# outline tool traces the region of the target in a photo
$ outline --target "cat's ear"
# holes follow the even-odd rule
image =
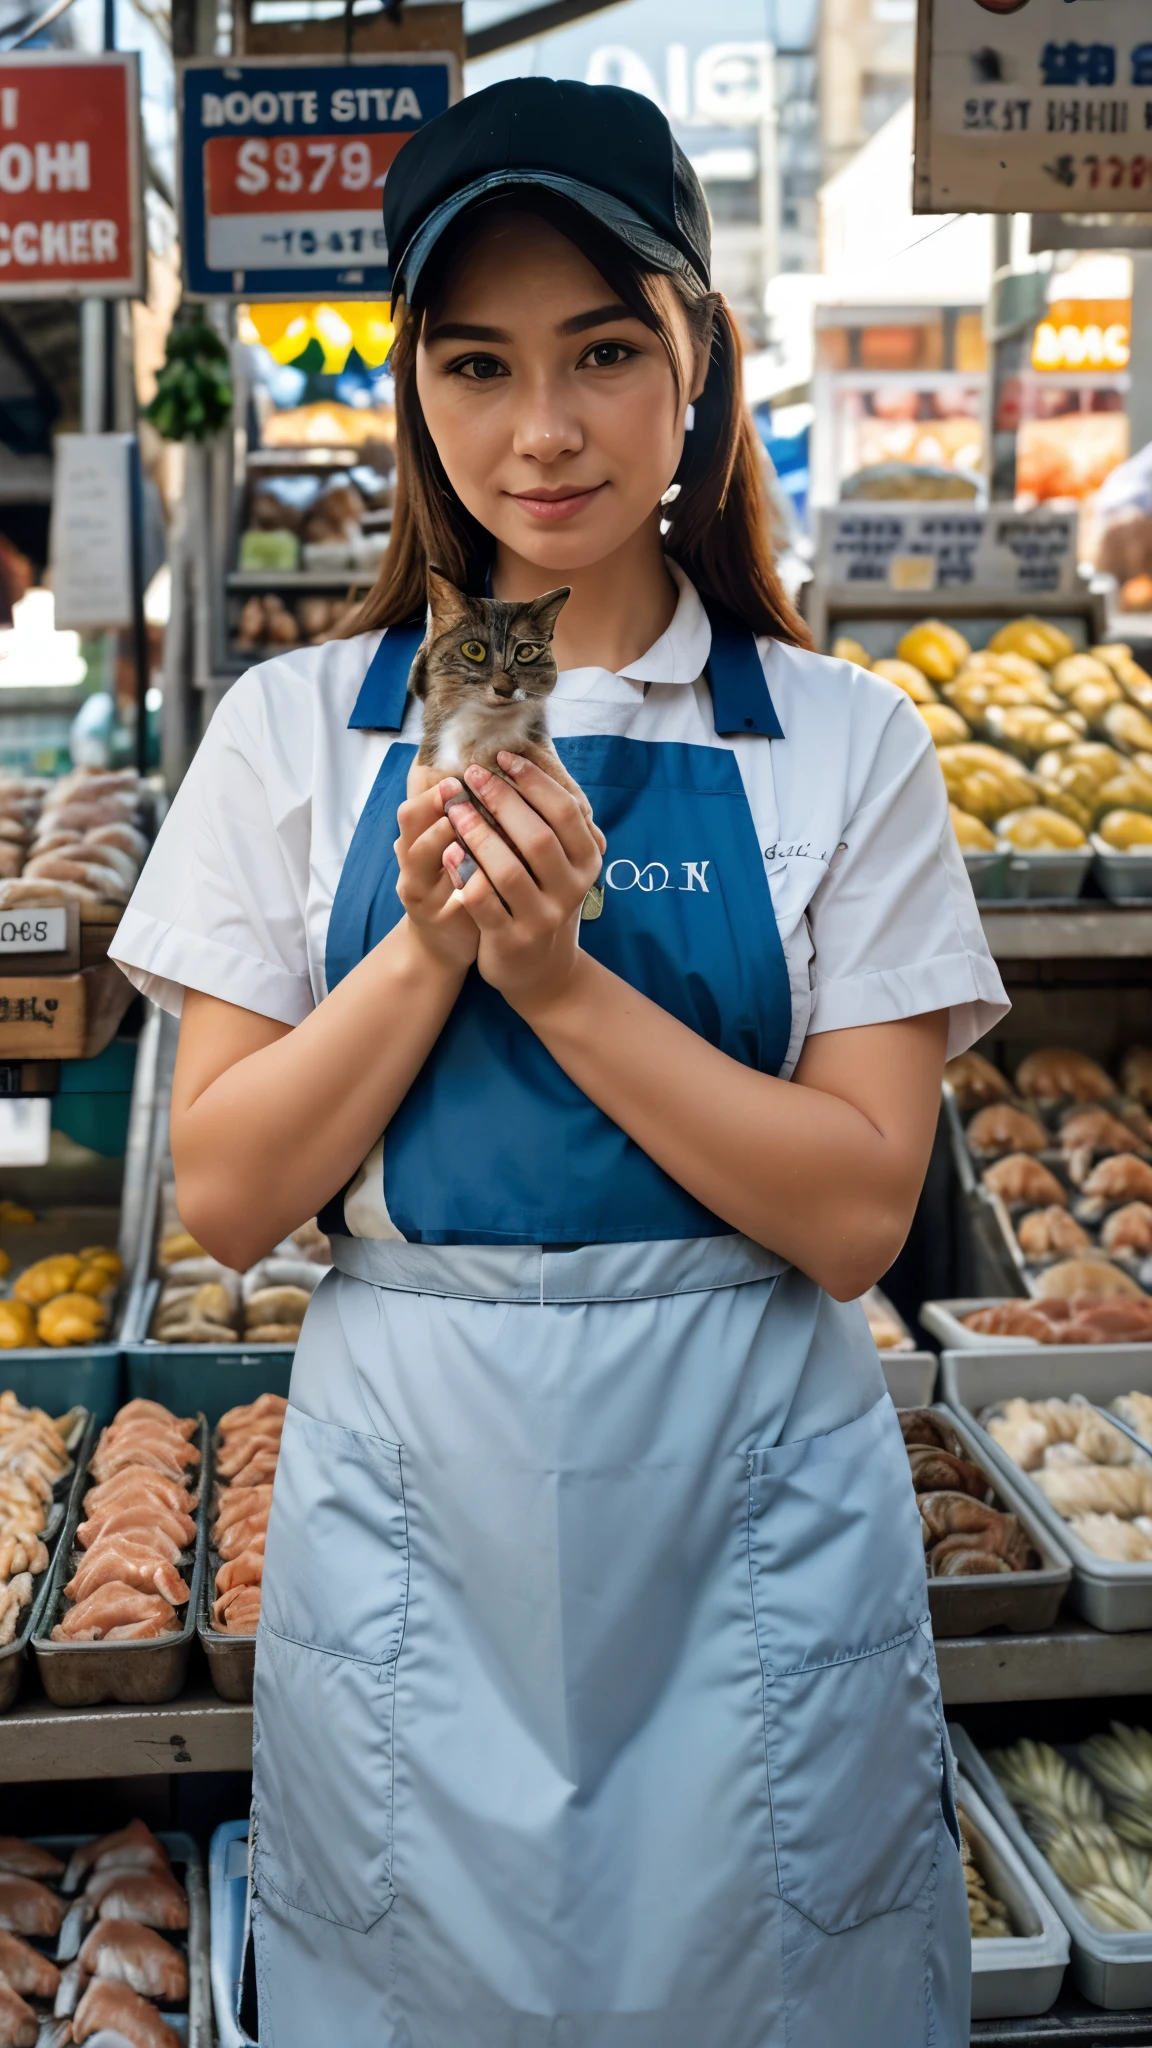
[[[560,612],[571,593],[571,586],[565,586],[542,595],[526,606],[525,610],[542,636],[551,639]]]
[[[444,630],[469,614],[467,596],[439,569],[430,564],[427,571],[427,591],[433,626],[437,631]]]

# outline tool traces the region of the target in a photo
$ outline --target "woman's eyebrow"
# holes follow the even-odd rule
[[[426,345],[444,339],[508,344],[513,338],[507,331],[492,327],[446,322],[435,326],[426,337]]]
[[[558,336],[572,336],[621,318],[632,319],[636,317],[630,308],[621,302],[617,301],[573,316],[562,323],[555,329]]]

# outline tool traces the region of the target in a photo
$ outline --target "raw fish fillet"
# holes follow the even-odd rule
[[[251,1403],[238,1406],[226,1412],[221,1418],[218,1426],[221,1436],[227,1438],[235,1429],[265,1417],[285,1417],[289,1403],[286,1398],[266,1392]]]
[[[0,1648],[13,1641],[21,1621],[22,1610],[32,1601],[33,1583],[30,1572],[22,1572],[0,1587]]]
[[[58,1934],[64,1917],[64,1907],[61,1900],[38,1881],[18,1876],[0,1875],[0,1930],[32,1937],[47,1938]]]
[[[169,2026],[156,2009],[126,1984],[94,1978],[79,2004],[72,2021],[72,2038],[75,2043],[82,2043],[105,2029],[118,2033],[134,2048],[183,2048],[180,2036]]]
[[[222,1559],[227,1560],[239,1556],[250,1547],[262,1542],[267,1532],[267,1514],[235,1522],[212,1537]]]
[[[159,1500],[175,1513],[187,1513],[194,1504],[182,1479],[172,1480],[150,1470],[129,1467],[102,1484],[88,1489],[84,1497],[84,1509],[89,1518],[97,1514],[114,1502],[121,1506],[127,1501]]]
[[[241,1520],[260,1512],[266,1520],[270,1508],[273,1490],[272,1484],[268,1483],[237,1490],[231,1487],[222,1491],[217,1510],[215,1528],[216,1534],[222,1534],[233,1522]]]
[[[82,1844],[73,1851],[63,1878],[63,1890],[69,1894],[75,1893],[88,1873],[98,1868],[140,1871],[156,1870],[169,1875],[171,1867],[167,1849],[141,1819],[135,1817],[125,1827]]]
[[[137,1622],[118,1625],[106,1631],[102,1638],[104,1642],[155,1640],[174,1633],[172,1627],[157,1619],[151,1619]]]
[[[177,1562],[182,1552],[195,1544],[195,1524],[189,1515],[176,1513],[157,1501],[141,1501],[108,1506],[79,1525],[76,1534],[81,1547],[87,1549],[106,1536],[144,1532],[154,1538],[163,1536],[170,1551],[172,1562]]]
[[[260,1586],[240,1586],[214,1600],[213,1607],[213,1625],[217,1630],[238,1635],[255,1634],[260,1615],[261,1591]]]
[[[15,1934],[0,1931],[0,1980],[6,1980],[11,1988],[23,1996],[49,1999],[55,1996],[61,1975],[53,1962]]]
[[[86,1553],[64,1591],[67,1598],[78,1603],[101,1587],[115,1583],[146,1592],[154,1591],[175,1606],[185,1604],[190,1597],[190,1590],[171,1561],[156,1555],[155,1551],[122,1537],[110,1537]]]
[[[200,1463],[200,1453],[196,1447],[173,1438],[164,1438],[157,1434],[132,1435],[117,1444],[105,1444],[102,1440],[90,1462],[90,1472],[98,1482],[103,1483],[125,1470],[133,1468],[156,1471],[163,1477],[178,1482],[182,1482],[185,1467]]]
[[[144,1872],[95,1872],[83,1894],[85,1919],[126,1920],[171,1931],[186,1930],[188,1923],[188,1903],[183,1889],[170,1873],[155,1870]]]
[[[120,1409],[114,1419],[113,1428],[141,1420],[153,1420],[174,1430],[186,1440],[190,1440],[196,1431],[197,1421],[196,1417],[178,1418],[160,1404],[143,1398],[135,1398]]]
[[[36,1843],[12,1836],[0,1836],[0,1872],[44,1880],[61,1875],[65,1867],[61,1859]]]
[[[225,1594],[241,1586],[261,1584],[264,1566],[264,1543],[262,1538],[257,1545],[245,1551],[238,1557],[221,1565],[216,1578],[216,1594]]]
[[[164,1624],[164,1632],[179,1632],[174,1607],[157,1595],[144,1593],[122,1584],[114,1584],[102,1586],[68,1611],[52,1631],[52,1639],[60,1641],[101,1640],[113,1629],[140,1622],[155,1622]]]
[[[253,1459],[262,1456],[278,1459],[280,1447],[280,1437],[266,1434],[249,1434],[245,1433],[226,1445],[218,1454],[215,1461],[217,1474],[223,1479],[230,1479]]]
[[[39,2019],[33,2010],[4,1979],[0,1976],[0,2048],[37,2048],[40,2030]]]
[[[256,1451],[240,1470],[231,1477],[231,1487],[243,1489],[271,1482],[274,1478],[278,1459],[278,1450],[261,1449]]]
[[[90,1977],[125,1983],[138,1994],[168,2003],[180,2003],[188,1997],[188,1966],[183,1954],[150,1927],[125,1919],[98,1922],[85,1940],[77,1959],[82,1980]]]

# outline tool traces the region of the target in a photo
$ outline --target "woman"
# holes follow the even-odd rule
[[[116,947],[138,984],[183,1013],[170,1128],[182,1217],[211,1251],[241,1267],[319,1209],[337,1266],[315,1295],[296,1357],[268,1545],[256,1689],[254,1905],[263,2048],[530,2048],[785,2048],[956,2048],[967,2040],[969,1942],[916,1515],[900,1433],[856,1297],[891,1263],[911,1220],[934,1132],[944,1056],[969,1045],[1005,1008],[954,840],[928,734],[909,700],[872,676],[814,655],[774,576],[731,316],[710,288],[703,194],[656,108],[629,93],[536,80],[497,85],[431,123],[399,156],[384,198],[397,295],[398,503],[389,557],[351,638],[256,668],[223,701],[163,830]],[[525,599],[566,583],[549,725],[608,845],[565,789],[516,756],[465,778],[504,828],[502,839],[448,780],[412,773],[422,709],[407,693],[430,561],[474,591]],[[603,915],[580,920],[599,876]]]

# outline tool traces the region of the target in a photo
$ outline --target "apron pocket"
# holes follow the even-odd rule
[[[396,1662],[403,1634],[408,1590],[408,1552],[400,1448],[379,1438],[310,1418],[288,1408],[272,1507],[255,1678],[254,1795],[258,1819],[254,1865],[256,1884],[292,1906],[362,1933],[371,1927],[392,1902],[393,1748]]]
[[[925,1882],[931,1864],[939,1815],[941,1727],[920,1526],[903,1441],[887,1396],[858,1420],[824,1436],[753,1453],[748,1458],[750,1575],[764,1686],[765,1743],[780,1894],[826,1932],[837,1932],[911,1903]]]

